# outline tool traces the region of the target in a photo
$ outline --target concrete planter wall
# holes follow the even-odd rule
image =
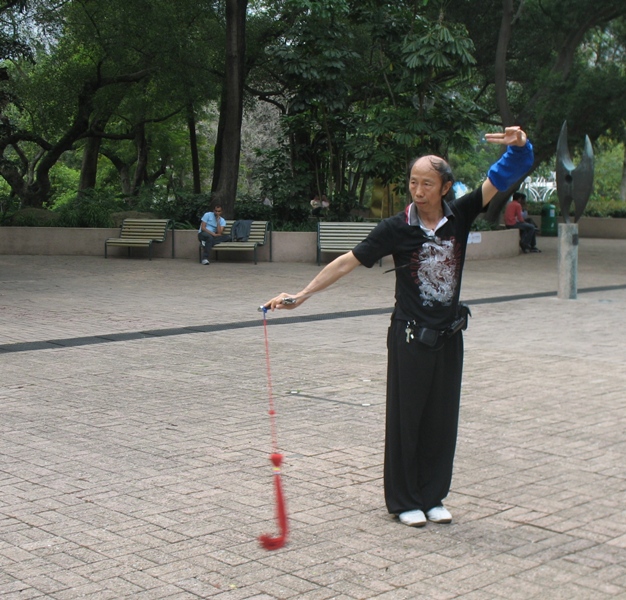
[[[504,230],[478,232],[471,232],[468,239],[466,260],[474,260],[511,257],[518,255],[520,251],[519,244],[519,231],[514,229]]]
[[[587,217],[581,217],[578,223],[579,227],[579,236],[583,238],[618,239],[626,239],[626,218],[609,218]],[[536,222],[537,226],[541,227],[541,216],[532,215],[533,220]],[[558,223],[564,223],[562,217],[558,217]]]
[[[104,256],[104,242],[108,237],[119,237],[119,228],[76,228],[0,227],[0,255],[59,255]],[[316,255],[316,233],[272,232],[273,260],[279,262],[314,262]],[[197,232],[193,230],[175,230],[174,235],[175,258],[198,260],[198,245]],[[153,243],[153,258],[170,258],[172,249],[172,232],[168,231],[165,243]],[[251,260],[253,256],[252,251],[220,254],[220,260]],[[128,249],[111,247],[107,252],[110,257],[127,257]],[[258,248],[258,261],[269,261],[269,245]],[[148,257],[147,249],[133,248],[130,255],[138,257]]]
[[[0,227],[0,255],[65,255],[104,256],[104,240],[109,237],[118,237],[119,228],[66,228]],[[467,260],[497,258],[515,256],[519,251],[517,230],[474,232],[470,235],[467,254]],[[272,232],[272,257],[275,262],[295,262],[316,263],[316,232]],[[626,219],[616,219],[582,218],[579,224],[580,237],[589,237],[615,239],[626,239]],[[198,260],[198,243],[196,230],[177,230],[174,235],[176,258]],[[167,258],[171,256],[172,232],[170,231],[165,242],[153,244],[153,258]],[[252,260],[252,253],[223,253],[219,259],[233,261]],[[269,245],[258,250],[258,259],[262,262],[269,261]],[[108,253],[112,257],[127,256],[127,248],[111,248]],[[131,255],[139,257],[147,257],[147,249],[131,249]],[[325,255],[324,260],[330,260],[333,255]],[[536,217],[536,221],[540,227],[540,217]]]

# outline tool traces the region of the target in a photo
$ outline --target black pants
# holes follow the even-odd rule
[[[202,259],[209,259],[209,255],[210,251],[213,246],[222,242],[231,241],[231,236],[229,235],[213,236],[209,234],[202,232],[198,232],[198,238],[202,245]]]
[[[395,514],[414,509],[428,510],[439,505],[449,492],[457,437],[463,358],[463,340],[461,331],[445,340],[441,348],[433,350],[416,341],[406,342],[405,322],[393,319],[388,334],[388,367],[384,478],[385,500],[389,512]]]
[[[529,223],[519,223],[519,222],[514,225],[510,226],[506,226],[508,230],[509,228],[515,228],[520,230],[520,245],[523,250],[528,250],[532,248],[536,247],[536,230],[535,226]]]

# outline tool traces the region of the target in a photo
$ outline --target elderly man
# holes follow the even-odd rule
[[[449,523],[453,517],[442,504],[450,489],[457,434],[463,361],[463,343],[462,330],[466,328],[469,309],[459,302],[460,289],[468,236],[472,222],[497,193],[508,189],[528,172],[533,162],[533,149],[525,133],[518,127],[508,127],[503,133],[487,134],[486,140],[491,143],[508,145],[507,151],[490,169],[486,180],[476,189],[456,199],[451,191],[454,181],[450,167],[444,159],[436,156],[422,156],[410,164],[408,185],[412,201],[402,213],[382,221],[361,244],[329,264],[305,287],[296,294],[281,293],[264,304],[269,309],[292,309],[302,304],[312,295],[325,289],[360,265],[371,267],[384,256],[393,255],[396,277],[395,306],[387,336],[388,366],[384,477],[385,498],[388,511],[406,525],[420,527],[428,522]]]

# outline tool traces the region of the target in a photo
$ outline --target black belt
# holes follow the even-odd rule
[[[442,338],[447,338],[451,337],[462,330],[466,330],[472,312],[467,304],[459,303],[458,317],[449,326],[442,330],[433,329],[421,326],[417,321],[407,321],[407,325],[405,330],[406,336],[406,342],[409,343],[415,339],[429,347],[435,347]]]

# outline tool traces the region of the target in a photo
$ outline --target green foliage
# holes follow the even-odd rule
[[[236,199],[234,210],[234,219],[243,219],[267,221],[272,219],[272,207],[264,204],[260,200],[247,196],[241,196]]]
[[[608,198],[592,197],[587,204],[582,216],[589,217],[612,218],[626,218],[626,203],[622,201]],[[527,208],[529,215],[541,215],[545,203],[528,201]],[[556,210],[557,216],[561,214],[558,198],[554,194],[549,203],[554,205]],[[570,209],[570,215],[574,217],[575,208],[573,205]]]
[[[305,162],[295,162],[290,165],[289,149],[286,145],[282,145],[277,148],[259,152],[259,176],[262,198],[268,197],[273,202],[272,213],[273,226],[277,230],[282,230],[286,223],[303,223],[307,221],[310,215],[310,191],[312,187],[313,177]]]
[[[605,139],[597,143],[597,148],[594,159],[594,187],[592,199],[609,199],[620,200],[619,192],[622,176],[622,172],[624,160],[624,144],[611,144]]]
[[[447,21],[439,3],[359,3],[346,12],[342,3],[327,4],[327,10],[310,15],[305,4],[297,2],[303,10],[283,37],[289,42],[271,46],[268,53],[274,71],[279,75],[275,80],[289,99],[288,110],[282,121],[291,142],[292,172],[296,163],[303,163],[314,177],[306,193],[308,199],[315,193],[338,194],[357,192],[348,185],[351,180],[381,179],[384,183],[404,181],[406,165],[411,158],[422,153],[443,153],[452,145],[464,146],[477,121],[478,114],[471,96],[460,91],[473,63],[471,42],[463,25]]]
[[[299,222],[295,222],[283,221],[278,225],[272,227],[275,231],[298,232],[313,232],[317,230],[317,220],[313,219],[309,219]]]
[[[609,130],[616,134],[624,118],[623,99],[626,91],[624,39],[612,33],[611,23],[623,23],[626,12],[626,4],[621,0],[531,0],[510,3],[515,15],[511,22],[511,34],[508,46],[500,45],[498,34],[501,24],[503,3],[499,0],[482,0],[478,2],[457,2],[449,16],[466,25],[475,46],[476,67],[472,74],[477,101],[485,110],[485,123],[497,124],[499,120],[523,124],[533,142],[538,163],[552,159],[562,123],[567,119],[570,142],[574,145],[581,144],[586,134],[593,140]],[[506,81],[495,81],[494,61],[505,60]],[[509,112],[501,104],[505,97]]]
[[[626,202],[613,199],[591,198],[586,207],[585,206],[584,216],[595,217],[599,217],[626,218]],[[574,214],[572,210],[570,214]]]
[[[441,21],[430,22],[423,18],[418,17],[414,24],[418,26],[405,36],[402,52],[405,56],[406,66],[410,69],[422,68],[443,69],[450,69],[459,68],[463,70],[462,75],[468,75],[470,66],[476,63],[472,53],[474,49],[473,43],[468,37],[464,26],[457,23],[446,24]]]
[[[5,64],[10,80],[11,97],[1,99],[2,122],[22,138],[0,146],[4,152],[4,165],[12,167],[8,180],[16,183],[20,176],[26,185],[14,184],[14,190],[28,205],[41,206],[55,195],[47,186],[49,169],[66,153],[72,155],[75,164],[80,164],[81,141],[87,131],[104,131],[109,137],[102,148],[127,168],[137,159],[139,146],[145,133],[146,142],[141,149],[147,152],[147,164],[136,180],[150,183],[153,172],[159,172],[174,164],[179,173],[188,167],[188,136],[171,144],[156,132],[182,112],[176,127],[185,134],[187,106],[204,103],[219,93],[219,73],[224,72],[223,57],[215,48],[223,44],[223,28],[214,3],[194,0],[180,0],[174,3],[163,0],[109,0],[105,2],[63,2],[53,5],[32,3],[34,15],[21,24],[34,39],[40,26],[46,35],[45,43],[34,45],[34,64],[25,60]],[[178,158],[187,158],[183,168]],[[27,181],[34,173],[35,181]]]
[[[278,228],[310,227],[310,197],[325,192],[331,199],[329,217],[347,219],[362,186],[375,179],[404,184],[406,163],[415,155],[433,153],[448,157],[457,179],[472,187],[480,184],[500,149],[476,142],[479,121],[499,127],[493,81],[493,67],[503,4],[498,0],[451,3],[447,0],[400,0],[393,2],[338,0],[282,0],[278,2],[250,2],[245,87],[276,105],[283,116],[283,140],[260,142],[259,161],[241,162],[240,171],[252,185],[239,189],[273,201],[272,218]],[[170,218],[192,227],[210,206],[210,196],[189,194],[190,157],[186,107],[193,105],[198,125],[203,185],[208,185],[216,115],[208,115],[202,106],[218,98],[224,71],[224,4],[202,0],[109,0],[105,2],[30,3],[36,16],[20,24],[34,41],[41,27],[49,37],[22,53],[7,47],[3,58],[11,80],[0,84],[3,125],[28,134],[28,140],[6,144],[1,167],[17,169],[24,183],[38,173],[37,166],[55,164],[50,173],[52,188],[45,200],[66,223],[104,223],[110,211],[131,208]],[[587,133],[598,142],[595,190],[588,211],[620,213],[618,205],[609,210],[605,200],[618,199],[623,154],[624,126],[623,98],[626,93],[624,19],[609,21],[604,15],[626,15],[624,0],[529,0],[517,3],[506,67],[506,93],[512,112],[531,134],[538,156],[548,164],[564,117],[569,121],[572,147]],[[98,172],[97,191],[76,197],[86,129],[106,131]],[[8,191],[0,190],[0,222],[6,222],[21,206]],[[235,215],[266,215],[266,206],[241,196],[235,206]],[[575,50],[563,54],[564,43],[591,21],[598,23]],[[122,188],[129,198],[121,200],[120,174],[131,183],[136,173],[141,190]],[[148,151],[145,172],[135,172],[142,149]],[[566,70],[554,60],[575,57]],[[72,139],[63,150],[54,146],[68,136]],[[140,80],[130,80],[134,73],[144,73]],[[33,214],[21,218],[37,222]],[[82,134],[69,135],[82,126]]]
[[[59,162],[50,170],[50,178],[52,186],[52,195],[48,204],[58,209],[63,205],[73,202],[76,197],[80,179],[80,171],[67,165],[65,162]]]
[[[73,199],[69,200],[58,206],[52,208],[58,216],[57,226],[68,227],[112,227],[114,223],[110,214],[123,208],[122,201],[106,192],[91,190],[86,190],[75,195]]]
[[[484,180],[491,165],[498,160],[500,153],[500,148],[482,141],[469,149],[451,152],[448,159],[453,171],[456,180],[461,182],[471,189],[478,187]]]
[[[471,231],[494,231],[500,229],[499,224],[490,222],[485,219],[479,217],[472,223],[471,227]]]
[[[60,216],[50,210],[33,208],[28,207],[17,211],[10,216],[3,225],[19,227],[47,227],[62,226]]]
[[[178,223],[189,223],[197,227],[203,214],[211,209],[211,199],[210,194],[196,194],[177,189],[174,193],[167,194],[166,190],[155,188],[143,188],[140,194],[135,201],[135,209],[145,211],[158,215],[158,217],[172,219]]]
[[[542,213],[542,209],[545,203],[540,202],[536,202],[527,199],[526,206],[527,211],[529,215],[535,215],[540,216]],[[558,201],[554,195],[548,203],[556,203],[557,209],[558,212]]]
[[[1,225],[8,221],[20,208],[20,202],[18,198],[14,196],[12,196],[6,186],[0,185],[0,225]]]
[[[307,197],[299,198],[284,198],[274,202],[272,213],[273,219],[274,229],[278,231],[285,230],[300,230],[293,227],[299,227],[306,223],[311,215],[311,208]]]
[[[350,212],[358,207],[358,200],[355,194],[345,191],[334,194],[330,199],[330,204],[326,218],[326,220],[333,221],[346,221],[351,220]]]

